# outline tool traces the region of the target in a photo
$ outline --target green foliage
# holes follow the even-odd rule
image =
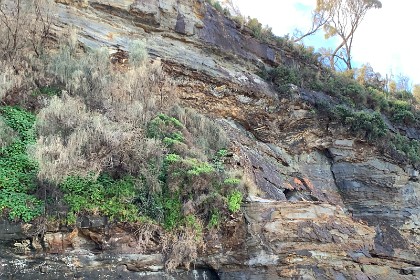
[[[214,167],[210,164],[206,162],[202,162],[196,159],[187,159],[186,162],[190,165],[190,169],[187,172],[188,175],[195,176],[199,176],[203,174],[211,173],[215,171]]]
[[[159,114],[157,118],[158,118],[163,121],[166,125],[172,125],[178,129],[183,128],[183,126],[181,122],[177,119],[164,114]]]
[[[92,176],[85,177],[75,176],[69,176],[59,185],[64,194],[64,201],[68,204],[70,217],[77,216],[81,214],[100,214],[105,215],[112,219],[120,221],[136,221],[140,220],[139,211],[134,202],[136,195],[136,179],[130,176],[126,176],[117,180],[112,179],[109,175],[103,174],[97,179]]]
[[[29,158],[26,152],[26,144],[22,141],[19,140],[0,151],[0,187],[18,192],[25,192],[34,190],[36,185],[37,164]]]
[[[356,81],[353,77],[353,72],[338,73],[325,70],[314,69],[307,66],[290,67],[285,65],[281,65],[274,69],[262,71],[261,76],[278,86],[278,92],[287,93],[290,89],[290,84],[294,84],[306,88],[318,91],[323,91],[329,95],[334,96],[341,105],[334,108],[328,104],[324,111],[333,118],[339,120],[344,126],[348,126],[350,130],[369,140],[374,140],[384,136],[387,132],[387,127],[382,119],[381,114],[385,115],[394,122],[409,125],[415,123],[418,117],[410,102],[406,100],[391,98],[385,93],[368,85],[364,86]],[[365,108],[376,110],[378,112],[371,112]],[[318,107],[325,107],[321,104],[317,104]]]
[[[3,122],[16,132],[16,138],[8,145],[0,149],[0,211],[7,211],[12,220],[21,219],[27,222],[40,215],[43,211],[43,204],[32,195],[36,188],[37,163],[30,159],[27,153],[27,146],[34,142],[33,125],[35,121],[35,116],[28,112],[22,109],[14,107],[1,107],[0,112],[2,115]]]
[[[404,123],[408,124],[413,123],[416,119],[413,114],[411,110],[411,106],[407,101],[399,100],[392,100],[390,101],[389,102],[389,106],[390,116],[392,120],[398,123]]]
[[[188,220],[191,214],[200,213],[200,219],[207,224],[210,218],[210,213],[207,204],[208,193],[214,191],[216,187],[222,185],[225,176],[223,172],[223,157],[227,155],[227,150],[221,149],[210,157],[217,160],[207,161],[200,150],[189,146],[179,151],[179,145],[175,148],[174,144],[181,144],[187,146],[184,133],[191,139],[191,131],[198,134],[198,128],[214,133],[216,125],[197,114],[181,110],[177,112],[181,118],[189,120],[185,126],[178,121],[178,119],[164,114],[160,114],[149,122],[147,126],[147,135],[154,138],[161,139],[166,145],[170,153],[165,156],[159,179],[161,182],[161,189],[154,192],[148,195],[142,195],[138,200],[142,208],[145,205],[151,205],[155,210],[158,215],[141,210],[142,213],[146,213],[150,218],[154,217],[168,229],[172,229],[184,226],[190,227]],[[188,212],[188,216],[183,211],[183,207],[187,202],[192,208]],[[223,203],[218,205],[223,208]],[[214,164],[217,161],[218,167]],[[208,147],[206,143],[203,147]]]
[[[10,220],[16,220],[20,219],[25,222],[29,222],[43,213],[43,204],[37,199],[32,195],[21,192],[17,192],[10,190],[6,188],[0,188],[0,212],[7,210]]]
[[[170,146],[176,143],[183,142],[184,138],[183,134],[178,130],[183,128],[183,125],[176,118],[168,116],[164,114],[160,114],[150,121],[147,126],[147,137],[159,139],[163,140],[166,145]]]
[[[173,163],[178,162],[182,159],[181,158],[179,155],[175,154],[168,154],[165,159],[166,162],[169,163]]]
[[[213,209],[211,212],[210,219],[208,225],[209,228],[218,228],[221,222],[221,215],[219,210],[217,209]]]
[[[200,222],[199,218],[198,218],[194,215],[187,215],[185,219],[186,221],[186,226],[192,229],[196,235],[195,238],[196,240],[201,238],[202,236],[203,231],[203,227],[201,223]]]
[[[215,155],[213,158],[212,163],[212,164],[215,169],[216,170],[220,172],[224,171],[224,163],[225,159],[228,154],[228,150],[226,149],[220,149]]]
[[[224,180],[224,184],[231,185],[239,185],[241,183],[241,179],[235,178],[228,178]]]
[[[229,152],[227,149],[219,149],[221,150],[217,151],[216,155],[218,158],[222,158],[227,156]]]
[[[212,4],[215,9],[220,12],[223,12],[223,8],[220,3],[219,1],[212,1]]]
[[[288,93],[290,89],[290,84],[299,85],[301,84],[301,78],[297,70],[293,68],[281,65],[279,66],[268,73],[268,76],[274,84],[278,86],[278,90],[282,93]]]
[[[385,93],[374,88],[369,87],[368,89],[367,102],[367,107],[377,111],[380,112],[388,112],[389,108],[389,103],[387,99],[387,97]]]
[[[61,88],[57,86],[43,86],[45,87],[41,87],[34,91],[32,94],[36,96],[41,95],[45,95],[50,97],[55,96],[57,96],[61,94]]]
[[[182,212],[182,208],[183,202],[179,199],[179,195],[176,193],[172,194],[167,194],[162,198],[163,202],[164,214],[164,224],[165,228],[170,230],[182,225],[184,221],[184,217]]]
[[[35,121],[35,116],[29,112],[17,107],[10,107],[8,106],[0,108],[0,112],[3,116],[5,123],[19,134],[22,140],[26,142],[34,142],[34,133],[33,128]]]
[[[163,138],[163,143],[167,146],[171,146],[178,143],[184,142],[184,137],[182,133],[177,131],[178,132],[173,132]]]
[[[249,18],[246,24],[246,26],[250,28],[250,29],[253,33],[255,37],[259,38],[261,36],[262,30],[262,24],[257,20],[259,19],[253,18]]]
[[[404,153],[407,158],[413,163],[419,163],[420,161],[420,142],[416,140],[411,140],[404,136],[398,133],[393,135],[390,142],[391,146],[397,150]]]
[[[364,132],[364,137],[370,140],[374,140],[384,136],[387,132],[387,127],[381,116],[378,112],[357,111],[353,111],[345,106],[339,105],[332,109],[333,115],[345,125],[349,126],[353,132]]]
[[[241,192],[237,190],[235,190],[228,196],[227,205],[228,203],[228,208],[230,212],[235,213],[240,209],[242,202],[243,196]]]

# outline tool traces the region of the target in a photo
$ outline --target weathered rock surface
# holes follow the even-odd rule
[[[87,217],[79,221],[77,230],[50,229],[42,236],[35,235],[29,226],[0,221],[0,279],[54,279],[65,278],[88,279],[164,279],[171,277],[178,279],[420,279],[420,193],[419,170],[378,152],[373,146],[349,137],[338,125],[316,114],[311,106],[318,101],[334,103],[333,98],[321,93],[296,90],[289,96],[280,96],[254,74],[260,64],[274,65],[280,61],[290,64],[300,63],[297,57],[273,45],[260,42],[202,1],[184,0],[94,0],[90,1],[60,0],[56,10],[60,20],[56,27],[57,33],[68,24],[78,28],[80,41],[88,47],[107,46],[114,50],[127,50],[130,40],[145,39],[150,55],[161,59],[168,74],[174,79],[179,96],[184,104],[219,119],[234,144],[237,163],[251,180],[248,202],[243,208],[243,218],[231,221],[224,230],[224,235],[209,239],[206,250],[195,264],[196,270],[186,271],[181,270],[174,274],[164,273],[164,262],[158,237],[140,240],[128,229],[120,225],[110,225],[106,219]],[[414,128],[409,134],[415,139],[418,134]]]

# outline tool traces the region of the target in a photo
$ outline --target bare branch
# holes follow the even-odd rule
[[[337,58],[346,64],[347,69],[352,69],[351,60],[351,53],[354,36],[360,24],[369,10],[373,8],[381,8],[382,5],[380,1],[376,0],[317,0],[317,7],[315,12],[320,14],[324,13],[328,15],[322,23],[325,33],[326,38],[337,36],[341,38],[341,42],[339,44],[331,54],[330,59],[330,68],[335,69]],[[311,30],[295,40],[297,41],[316,32],[313,28],[317,28],[315,19],[313,19],[313,24]],[[338,55],[339,51],[344,52],[340,55]]]

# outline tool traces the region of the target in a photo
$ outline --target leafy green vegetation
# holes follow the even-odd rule
[[[228,197],[228,209],[233,213],[237,212],[240,208],[242,203],[243,195],[240,191],[236,190],[234,190]]]
[[[78,215],[95,214],[105,215],[115,221],[139,221],[147,217],[162,223],[168,229],[191,225],[193,215],[183,213],[183,205],[192,199],[202,199],[201,194],[214,193],[198,206],[202,211],[206,208],[205,204],[212,200],[217,208],[205,210],[206,224],[210,227],[217,227],[222,219],[222,213],[238,211],[242,194],[238,191],[233,191],[242,181],[237,178],[229,178],[225,175],[224,158],[229,154],[226,149],[217,150],[212,161],[205,161],[189,156],[178,155],[175,150],[165,156],[160,177],[161,191],[155,191],[147,190],[147,184],[141,175],[137,178],[127,174],[121,178],[115,179],[103,172],[97,179],[93,174],[88,176],[72,175],[65,178],[59,185],[63,193],[63,200],[69,207],[67,218],[69,224],[75,223]],[[35,136],[33,128],[35,116],[28,112],[18,108],[4,106],[1,110],[3,123],[18,134],[17,139],[7,146],[1,149],[0,172],[1,195],[0,206],[2,210],[6,210],[11,218],[29,221],[42,213],[43,209],[42,203],[30,194],[37,189],[37,163],[29,158],[27,154],[27,146],[35,142]],[[178,129],[184,129],[183,125],[175,118],[160,113],[156,118],[152,119],[148,125],[148,135],[161,140],[167,145],[167,139],[173,140],[170,146],[174,143],[182,143],[184,138]],[[228,194],[225,199],[229,203],[224,211],[223,197]],[[221,184],[226,187],[220,189]]]
[[[164,114],[160,114],[150,121],[147,126],[147,136],[151,138],[157,138],[162,140],[167,146],[171,146],[175,144],[180,143],[184,141],[184,137],[181,131],[178,131],[184,127],[176,118],[168,116]]]
[[[215,209],[211,211],[211,214],[210,219],[208,225],[209,228],[215,228],[219,227],[219,226],[221,222],[221,218],[220,211],[217,209]]]
[[[11,107],[7,106],[1,108],[0,111],[3,117],[6,124],[18,133],[22,141],[26,143],[26,144],[31,143],[35,141],[33,129],[34,122],[36,117],[32,114],[20,108],[16,107]]]
[[[407,159],[413,163],[419,163],[420,161],[420,141],[407,139],[409,138],[398,133],[392,136],[390,143],[390,146],[396,150],[402,152],[407,158]]]
[[[221,3],[217,0],[206,0],[209,4],[215,8],[218,12],[225,14],[225,15],[230,16],[230,13],[228,9],[222,7]]]
[[[35,121],[35,116],[25,110],[15,107],[0,107],[1,121],[8,125],[17,135],[10,144],[0,149],[0,211],[6,211],[12,220],[21,219],[27,222],[42,214],[43,210],[43,204],[32,195],[36,190],[37,163],[30,158],[27,153],[28,145],[34,143],[33,125]],[[0,135],[2,139],[8,135]]]
[[[33,92],[33,95],[37,96],[38,95],[45,95],[50,97],[59,95],[61,94],[61,90],[60,87],[56,86],[44,86],[39,88]]]
[[[416,119],[412,111],[411,106],[407,101],[403,100],[390,100],[388,103],[389,110],[388,110],[390,117],[393,121],[397,123],[412,124],[416,121]]]
[[[153,199],[163,206],[156,207],[163,209],[163,219],[165,228],[170,229],[190,224],[188,220],[191,215],[200,213],[200,223],[206,224],[210,227],[214,226],[216,216],[214,216],[215,210],[211,210],[207,205],[212,205],[217,208],[217,212],[218,224],[222,219],[221,213],[227,214],[227,210],[223,202],[225,196],[241,182],[238,178],[238,184],[225,184],[224,180],[227,176],[223,167],[223,159],[228,154],[227,150],[219,150],[214,157],[218,159],[217,161],[207,161],[200,159],[203,156],[189,152],[183,155],[177,153],[179,153],[175,147],[169,147],[170,152],[165,158],[160,178],[162,187],[161,192],[153,193]],[[164,138],[167,134],[159,130],[159,133],[154,134]],[[156,118],[151,121],[156,123]],[[220,188],[223,183],[225,188]],[[186,212],[185,207],[188,209]]]
[[[241,182],[241,180],[237,178],[228,178],[224,180],[224,184],[231,185],[239,185]]]
[[[92,176],[85,177],[75,176],[69,176],[59,185],[64,194],[64,200],[69,207],[68,218],[68,222],[73,222],[73,217],[85,214],[100,214],[108,216],[111,220],[124,221],[128,221],[132,222],[140,220],[139,211],[135,204],[133,203],[136,196],[136,179],[130,176],[115,180],[108,175],[104,174],[97,179]]]
[[[332,113],[334,117],[350,128],[354,132],[364,132],[363,138],[370,140],[374,140],[386,135],[388,129],[381,116],[378,112],[354,111],[342,105],[337,105],[332,109]]]

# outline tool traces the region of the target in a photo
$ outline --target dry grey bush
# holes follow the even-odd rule
[[[107,95],[103,97],[103,107],[107,108],[112,110],[106,110],[107,114],[110,118],[121,120],[128,122],[137,127],[141,127],[144,129],[146,124],[160,112],[165,112],[168,108],[167,96],[171,88],[170,82],[163,71],[160,61],[157,60],[153,62],[134,67],[123,73],[114,76],[115,81],[112,83],[113,87]]]
[[[35,0],[31,1],[17,0],[0,0],[0,34],[2,34],[2,39],[0,42],[0,54],[2,59],[6,59],[10,61],[25,55],[29,49],[34,52],[37,56],[41,55],[45,44],[49,36],[53,18],[53,0]]]
[[[40,165],[39,177],[55,182],[59,182],[69,175],[85,175],[89,173],[98,174],[103,171],[128,173],[134,175],[142,174],[151,191],[157,191],[160,186],[158,179],[160,170],[156,168],[150,168],[151,162],[155,166],[161,166],[162,154],[166,151],[159,140],[149,139],[144,135],[147,122],[159,113],[166,110],[164,103],[166,92],[170,87],[168,80],[163,73],[159,60],[149,64],[144,63],[136,67],[132,67],[123,73],[114,71],[109,63],[108,52],[103,49],[84,55],[77,55],[71,45],[63,48],[53,60],[50,69],[54,69],[60,82],[64,83],[70,95],[64,94],[61,98],[56,97],[51,100],[48,106],[40,111],[37,119],[36,130],[38,134],[38,140],[33,152]]]
[[[165,253],[166,257],[165,268],[169,271],[174,271],[178,267],[182,265],[187,269],[189,269],[192,262],[197,259],[199,251],[205,251],[205,245],[202,236],[201,237],[202,232],[199,232],[198,228],[203,229],[201,224],[195,228],[191,227],[186,227],[176,230],[168,234],[163,241],[163,246]]]
[[[161,227],[155,223],[146,220],[140,223],[126,223],[122,225],[126,231],[133,233],[137,239],[136,250],[142,253],[148,253],[155,252],[161,249],[161,245],[163,241],[166,237],[165,233]]]
[[[148,58],[148,56],[145,42],[140,40],[135,40],[131,42],[130,42],[128,46],[129,56],[129,61],[131,65],[135,66],[142,65]]]
[[[109,156],[102,146],[106,143],[108,149],[113,146],[118,142],[119,126],[114,125],[101,115],[93,113],[87,111],[85,106],[80,100],[64,95],[62,99],[55,97],[51,100],[49,106],[41,110],[37,119],[36,129],[39,136],[34,151],[34,156],[38,160],[40,169],[38,174],[41,179],[47,179],[54,182],[59,182],[67,176],[72,174],[85,175],[92,173],[98,174],[102,169],[105,162],[109,161]],[[118,131],[111,131],[114,127]]]
[[[57,55],[53,56],[49,66],[49,71],[55,75],[58,83],[64,84],[70,95],[81,97],[89,108],[96,109],[101,109],[103,97],[111,90],[111,85],[113,81],[111,65],[109,59],[109,54],[108,49],[104,48],[93,51],[86,55],[78,55],[74,42],[68,43],[61,47]]]
[[[64,94],[61,98],[57,97],[52,98],[49,105],[40,111],[37,118],[36,129],[38,137],[33,153],[39,164],[39,177],[54,182],[59,182],[69,175],[77,175],[84,176],[90,174],[98,174],[103,171],[116,170],[137,175],[147,167],[147,163],[152,161],[159,162],[162,158],[161,154],[164,150],[158,141],[151,139],[146,139],[141,130],[133,126],[129,123],[112,121],[104,115],[96,112],[89,111],[81,100]]]
[[[214,121],[205,116],[198,113],[193,109],[189,108],[183,108],[178,106],[174,106],[171,110],[170,114],[180,120],[191,134],[192,134],[193,138],[194,145],[204,150],[207,155],[216,152],[221,149],[227,149],[229,141],[225,131]]]
[[[10,144],[15,140],[17,136],[16,132],[7,125],[6,124],[1,116],[0,117],[0,149]]]
[[[14,88],[18,88],[22,86],[23,82],[23,77],[14,71],[13,66],[10,64],[4,61],[0,61],[0,102],[5,97],[6,93]]]
[[[42,69],[43,65],[41,58],[46,43],[49,37],[53,18],[53,0],[36,0],[32,1],[12,0],[0,0],[0,39],[0,79],[0,102],[4,98],[7,93],[16,90],[22,91],[23,90],[29,91],[45,80]]]
[[[160,61],[156,60],[152,63],[148,63],[147,58],[143,58],[141,62],[137,61],[137,65],[134,65],[124,72],[120,72],[114,71],[110,62],[108,49],[104,48],[96,50],[84,55],[77,54],[74,31],[70,30],[69,35],[70,40],[63,45],[57,55],[53,57],[49,67],[50,72],[55,74],[57,78],[57,82],[64,84],[70,95],[82,97],[89,109],[101,111],[112,119],[124,119],[129,122],[144,123],[154,116],[148,113],[156,113],[158,110],[165,111],[165,107],[167,94],[171,87],[169,80],[165,75],[162,69]],[[138,50],[138,52],[145,52],[145,50]],[[140,46],[144,47],[143,43]]]

